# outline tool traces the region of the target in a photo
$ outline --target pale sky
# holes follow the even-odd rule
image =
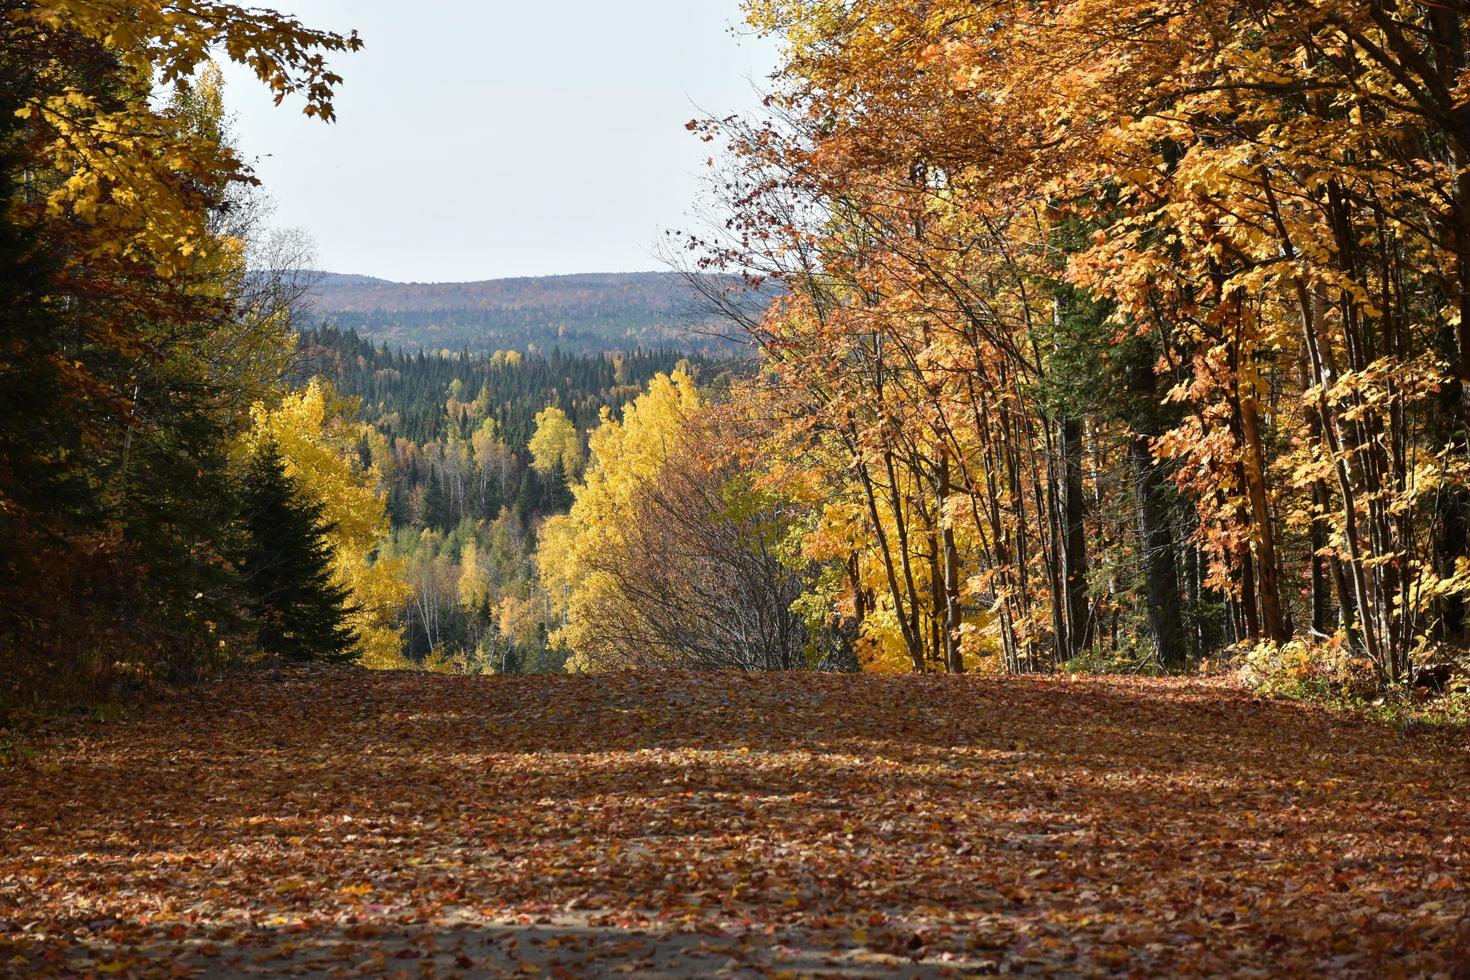
[[[277,207],[274,224],[304,229],[315,241],[321,268],[405,281],[455,281],[561,273],[637,271],[660,267],[652,254],[665,228],[693,228],[688,214],[700,195],[704,161],[712,151],[683,128],[693,116],[754,112],[774,61],[773,47],[744,29],[736,0],[261,0],[264,5],[294,14],[311,26],[361,33],[367,47],[332,62],[346,80],[335,105],[339,121],[329,126],[302,116],[299,101],[274,108],[264,87],[239,67],[227,67],[229,105],[236,112],[239,143]]]

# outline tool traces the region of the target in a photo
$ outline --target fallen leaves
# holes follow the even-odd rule
[[[649,674],[484,679],[303,668],[201,688],[118,725],[76,728],[30,762],[0,773],[0,972],[68,974],[581,975],[600,971],[673,976],[1032,972],[1204,975],[1252,971],[1370,976],[1443,972],[1467,952],[1470,762],[1464,746],[1437,743],[1203,682],[795,675]]]

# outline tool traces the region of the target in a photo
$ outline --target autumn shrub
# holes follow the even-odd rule
[[[454,651],[441,644],[435,646],[424,660],[416,666],[424,672],[448,675],[475,673],[467,659],[461,652]]]
[[[1470,673],[1465,673],[1454,679],[1443,693],[1428,700],[1422,707],[1421,714],[1429,724],[1465,729],[1470,726]]]
[[[1308,642],[1300,639],[1278,646],[1263,644],[1246,651],[1239,669],[1240,677],[1251,687],[1268,696],[1320,702],[1340,709],[1366,712],[1368,717],[1412,734],[1441,732],[1457,734],[1470,729],[1470,665],[1452,656],[1431,656],[1412,681],[1385,684],[1369,659],[1354,655],[1339,637],[1323,642]]]
[[[1288,698],[1363,701],[1380,690],[1379,679],[1370,660],[1356,654],[1339,636],[1323,642],[1297,638],[1283,644],[1261,643],[1245,653],[1239,672],[1246,683],[1265,694]]]

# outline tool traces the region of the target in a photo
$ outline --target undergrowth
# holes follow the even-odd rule
[[[1060,664],[1058,669],[1065,673],[1115,675],[1159,676],[1165,673],[1152,646],[1147,644],[1128,644],[1119,648],[1103,651],[1092,649],[1085,650],[1077,656]]]
[[[1470,731],[1470,665],[1454,661],[1436,665],[1443,671],[1432,676],[1426,668],[1413,679],[1393,684],[1383,682],[1371,661],[1352,652],[1340,637],[1321,642],[1295,640],[1279,645],[1265,643],[1243,653],[1238,670],[1243,682],[1264,695],[1287,700],[1308,701],[1357,712],[1410,733]]]

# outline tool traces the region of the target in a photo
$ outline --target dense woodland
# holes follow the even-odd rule
[[[567,655],[545,643],[556,622],[533,563],[537,533],[544,518],[566,511],[571,502],[569,485],[583,470],[585,433],[599,423],[601,411],[621,409],[656,375],[692,363],[674,351],[566,356],[554,348],[548,356],[510,351],[485,355],[394,352],[329,327],[303,333],[299,378],[329,380],[337,394],[354,400],[345,410],[363,422],[357,446],[359,468],[374,475],[392,528],[379,550],[379,560],[397,566],[407,586],[398,615],[405,639],[401,657],[385,659],[379,666],[425,665],[434,669],[476,673],[560,669]]]
[[[1354,3],[934,3],[753,0],[749,22],[783,46],[765,117],[695,120],[689,128],[713,147],[723,225],[685,240],[698,271],[742,272],[753,287],[779,282],[782,297],[761,317],[727,306],[763,351],[758,377],[734,386],[720,415],[743,476],[794,516],[786,566],[807,578],[798,607],[871,669],[926,671],[1175,670],[1236,659],[1277,690],[1370,692],[1416,680],[1432,685],[1463,670],[1470,582],[1470,330],[1470,188],[1464,106],[1470,77],[1462,5]],[[610,589],[606,568],[639,554],[632,535],[581,575],[577,550],[556,574],[570,576],[569,622],[591,629],[614,608],[646,604],[637,583],[620,583],[584,614],[580,596]]]
[[[860,619],[869,662],[951,672],[990,662],[1013,672],[1102,661],[1153,662],[1170,669],[1244,650],[1263,671],[1375,688],[1464,655],[1470,570],[1470,408],[1470,176],[1466,172],[1467,12],[1463,3],[1297,2],[943,2],[753,0],[750,21],[784,45],[768,117],[691,123],[724,156],[728,233],[689,242],[706,265],[779,278],[790,295],[751,329],[764,348],[775,482],[816,513],[803,547],[814,559],[847,560],[853,574],[834,610]]]
[[[782,50],[763,115],[690,122],[712,151],[712,231],[679,239],[704,322],[745,340],[736,363],[686,358],[700,333],[649,349],[665,332],[570,276],[542,299],[603,324],[585,335],[512,302],[510,281],[479,283],[473,309],[424,285],[308,276],[305,246],[265,228],[257,182],[233,150],[224,92],[207,50],[247,63],[281,97],[330,122],[336,77],[324,59],[360,43],[263,10],[151,4],[125,39],[109,29],[126,4],[1,2],[4,348],[0,389],[0,634],[11,701],[192,673],[266,654],[323,658],[471,673],[683,666],[917,672],[1178,671],[1236,663],[1277,689],[1368,693],[1456,675],[1470,636],[1470,271],[1466,15],[1457,4],[1062,0],[1050,3],[749,0],[748,21]],[[410,311],[323,315],[311,290],[417,290],[425,318],[455,327],[429,351],[385,343],[423,327]],[[492,308],[512,316],[516,344],[497,349],[474,319]],[[637,302],[666,308],[671,278],[652,276]]]
[[[359,333],[376,341],[407,348],[422,346],[437,351],[456,351],[467,347],[477,351],[505,349],[547,353],[554,347],[571,353],[594,354],[609,350],[678,344],[711,354],[729,346],[720,339],[692,338],[683,324],[651,325],[648,314],[615,309],[609,312],[589,314],[586,320],[550,325],[544,312],[533,310],[489,314],[474,310],[446,310],[334,311],[323,315],[324,320],[339,329]]]
[[[576,355],[554,348],[538,354],[514,350],[480,353],[407,352],[384,344],[375,345],[357,334],[325,326],[300,332],[302,359],[294,374],[299,384],[319,375],[331,381],[340,393],[360,400],[359,417],[386,433],[421,441],[445,439],[453,432],[466,439],[474,427],[489,419],[508,443],[523,449],[536,430],[536,414],[551,404],[562,409],[580,432],[596,427],[603,407],[618,407],[635,397],[657,373],[670,373],[682,360],[698,369],[706,363],[701,358],[672,349]]]

